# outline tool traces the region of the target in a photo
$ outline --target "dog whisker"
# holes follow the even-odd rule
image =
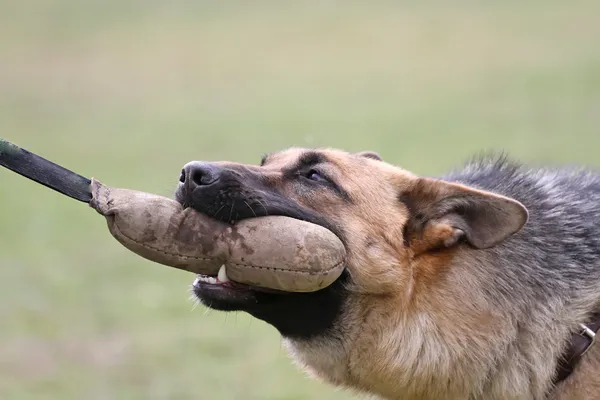
[[[217,218],[217,216],[222,210],[225,206],[225,204],[224,204],[217,210],[218,211],[214,213],[213,218]]]
[[[187,300],[193,302],[191,312],[192,310],[192,312],[196,310],[201,303],[197,297],[193,292],[193,286],[190,286],[190,291],[192,292]]]
[[[206,306],[204,313],[202,314],[205,316],[209,316],[212,311],[211,305],[212,307],[212,301],[207,308]]]
[[[235,205],[235,201],[232,201],[231,209],[230,214],[229,220],[232,221],[233,219],[233,213]]]
[[[258,199],[255,199],[255,201],[259,203],[265,211],[265,216],[269,216],[267,215],[269,214],[267,209],[263,203]]]
[[[257,217],[256,212],[255,213],[253,209],[244,199],[244,202],[246,205],[251,211],[254,215],[254,217]]]

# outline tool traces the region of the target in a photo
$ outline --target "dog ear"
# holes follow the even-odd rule
[[[528,220],[528,210],[519,202],[508,197],[458,184],[427,178],[419,178],[413,187],[403,193],[400,198],[409,210],[409,217],[404,229],[404,244],[414,249],[415,254],[453,246],[464,240],[476,249],[483,249],[495,246],[520,230]]]
[[[355,154],[361,157],[364,157],[376,160],[381,161],[383,160],[379,154],[375,152],[371,151],[362,151],[364,152],[359,152]]]

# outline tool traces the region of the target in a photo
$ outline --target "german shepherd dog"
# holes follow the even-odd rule
[[[592,346],[566,379],[557,381],[557,370],[571,341],[600,309],[600,174],[578,169],[534,169],[508,161],[504,156],[476,158],[460,169],[438,178],[422,177],[385,162],[375,152],[349,153],[341,150],[292,148],[265,156],[259,166],[222,162],[191,162],[185,166],[175,197],[180,203],[217,219],[235,221],[268,215],[281,215],[308,221],[330,229],[345,243],[348,264],[340,278],[327,288],[311,293],[285,293],[217,280],[196,279],[192,290],[204,305],[221,311],[243,311],[276,327],[294,360],[313,376],[336,386],[386,399],[483,399],[488,400],[539,399],[600,399],[600,348]]]

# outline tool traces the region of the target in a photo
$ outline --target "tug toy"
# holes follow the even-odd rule
[[[160,264],[215,278],[224,264],[228,280],[253,286],[290,292],[310,292],[322,289],[333,283],[341,274],[344,268],[345,249],[338,237],[326,228],[308,222],[281,216],[268,216],[242,220],[232,225],[213,219],[190,208],[185,209],[177,202],[168,198],[139,191],[108,187],[94,179],[86,178],[0,138],[0,165],[74,199],[87,203],[105,218],[110,233],[123,246],[142,257]]]

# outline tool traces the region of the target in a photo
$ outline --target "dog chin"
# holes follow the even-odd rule
[[[222,311],[243,311],[275,327],[283,337],[298,339],[308,339],[315,336],[326,334],[333,326],[339,317],[342,311],[347,292],[344,286],[348,278],[346,270],[333,284],[316,292],[300,293],[294,293],[255,287],[231,281],[220,280],[218,276],[214,277],[199,275],[192,285],[193,292],[200,302],[207,307]]]

